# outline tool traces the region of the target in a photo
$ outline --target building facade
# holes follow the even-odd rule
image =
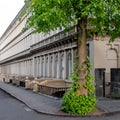
[[[30,76],[42,78],[41,77],[47,78],[64,79],[69,79],[69,77],[73,70],[72,68],[74,61],[74,60],[76,53],[76,43],[74,39],[73,40],[73,35],[76,31],[76,27],[74,27],[69,31],[65,33],[64,31],[60,30],[53,31],[50,33],[46,35],[42,33],[32,34],[32,29],[30,29],[24,32],[22,32],[22,30],[25,24],[26,18],[27,20],[27,15],[24,17],[22,21],[18,21],[21,14],[22,10],[20,12],[13,21],[3,35],[0,40],[0,58],[1,70],[1,74],[13,75]]]
[[[14,19],[0,39],[0,69],[1,79],[6,79],[6,76],[31,76],[37,78],[58,79],[62,79],[66,81],[71,81],[70,77],[69,77],[73,71],[73,66],[75,62],[77,53],[77,46],[75,38],[74,40],[74,35],[76,32],[76,28],[75,26],[65,33],[64,30],[60,30],[52,31],[48,34],[39,33],[33,34],[32,33],[32,29],[30,29],[24,32],[22,32],[22,30],[24,26],[27,19],[28,15],[24,16],[24,18],[20,21],[19,22],[19,18],[25,6],[24,6]],[[108,43],[108,37],[104,37],[106,38],[100,38],[88,39],[87,46],[88,44],[88,53],[90,57],[90,60],[93,66],[92,72],[94,76],[98,76],[97,75],[95,71],[98,69],[102,69],[105,70],[105,94],[109,94],[110,92],[109,84],[110,82],[110,69],[113,68],[119,68],[120,66],[120,43],[119,39],[115,41],[117,42],[112,43]],[[101,83],[102,84],[98,84],[98,90],[102,92],[101,94],[103,95],[103,84]],[[101,79],[97,81],[100,83]]]

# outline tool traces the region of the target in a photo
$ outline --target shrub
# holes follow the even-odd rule
[[[86,95],[88,96],[83,95],[79,96],[76,92],[67,92],[64,96],[62,100],[62,110],[68,113],[73,114],[78,114],[85,115],[87,114],[96,108],[96,98],[92,95]]]
[[[62,100],[62,110],[64,110],[66,112],[73,114],[80,114],[85,115],[87,114],[96,108],[96,97],[94,95],[95,85],[94,87],[93,81],[94,79],[90,72],[91,66],[90,62],[89,64],[89,60],[87,57],[86,67],[87,65],[87,71],[88,71],[85,78],[86,80],[85,84],[82,86],[88,90],[88,94],[86,95],[82,94],[84,95],[79,95],[77,91],[81,86],[78,81],[79,81],[78,73],[78,69],[77,67],[79,66],[75,65],[74,68],[75,70],[74,71],[71,76],[71,77],[73,80],[72,85],[71,83],[71,88],[69,90],[64,96]]]

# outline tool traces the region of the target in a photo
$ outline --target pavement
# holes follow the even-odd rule
[[[39,93],[35,93],[31,90],[26,90],[25,88],[19,87],[9,84],[5,83],[1,81],[0,82],[0,89],[1,89],[13,97],[17,99],[27,105],[28,107],[37,112],[40,113],[52,115],[59,116],[81,116],[79,115],[73,115],[65,113],[62,111],[61,110],[61,99]],[[120,114],[120,99],[103,98],[98,98],[97,107],[99,109],[97,109],[93,112],[86,116],[98,116],[109,115],[117,113]]]

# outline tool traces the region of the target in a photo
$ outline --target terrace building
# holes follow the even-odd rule
[[[53,31],[46,35],[47,34],[40,33],[32,34],[32,29],[30,29],[24,32],[22,32],[22,30],[24,26],[28,16],[27,14],[21,21],[19,21],[19,17],[20,17],[23,10],[24,10],[25,6],[24,6],[14,19],[0,39],[0,70],[1,80],[11,80],[13,76],[16,77],[24,77],[22,76],[41,79],[54,80],[64,80],[65,82],[69,82],[73,81],[69,77],[73,71],[73,66],[76,59],[77,51],[77,46],[76,41],[74,38],[74,33],[76,33],[76,28],[75,26],[71,28],[72,29],[67,32],[62,31],[64,30],[59,30]],[[90,57],[90,60],[93,66],[92,72],[96,79],[95,78],[96,88],[96,94],[99,96],[105,96],[110,94],[110,85],[111,81],[110,70],[112,68],[120,68],[120,41],[119,39],[117,40],[113,43],[108,43],[108,38],[107,36],[103,38],[100,38],[96,37],[93,39],[88,39],[87,43],[88,47],[88,53]]]

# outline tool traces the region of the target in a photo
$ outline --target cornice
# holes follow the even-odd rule
[[[18,13],[13,20],[5,31],[0,38],[0,41],[2,39],[11,28],[15,23],[21,16],[26,7],[26,4],[25,4]]]

